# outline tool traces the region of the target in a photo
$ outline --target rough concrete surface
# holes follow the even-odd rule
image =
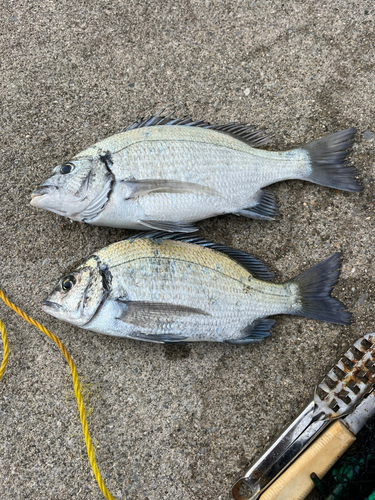
[[[374,330],[374,173],[374,5],[367,1],[289,2],[282,0],[237,1],[99,0],[83,1],[6,1],[1,3],[0,186],[0,288],[20,307],[53,331],[65,344],[90,392],[89,430],[97,445],[96,457],[106,485],[116,499],[229,500],[232,485],[309,400],[314,388],[338,357],[361,335]],[[230,215],[202,222],[200,235],[259,256],[277,272],[279,281],[286,280],[341,248],[344,259],[341,276],[334,293],[353,313],[353,325],[345,327],[289,316],[279,316],[270,338],[253,348],[205,343],[174,348],[96,335],[60,322],[41,312],[40,303],[61,276],[95,250],[126,237],[131,232],[83,225],[29,206],[30,192],[49,175],[52,168],[98,140],[121,130],[140,115],[168,106],[177,113],[217,123],[250,122],[274,134],[270,147],[283,150],[353,125],[359,129],[350,160],[357,168],[365,190],[356,195],[297,181],[282,182],[272,187],[282,212],[277,222],[255,221]],[[0,499],[102,499],[85,455],[68,366],[55,344],[0,303],[0,316],[7,328],[10,347],[9,363],[0,385]]]

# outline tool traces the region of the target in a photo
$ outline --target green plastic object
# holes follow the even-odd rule
[[[347,459],[346,463],[339,468],[332,471],[332,475],[337,483],[338,483],[331,492],[326,498],[325,500],[338,500],[344,496],[345,498],[345,491],[350,484],[351,480],[360,473],[361,467],[365,464],[373,457],[369,453],[366,457],[359,460],[352,458]],[[365,500],[375,500],[373,493]]]

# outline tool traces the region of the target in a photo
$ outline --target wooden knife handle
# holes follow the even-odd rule
[[[322,478],[347,449],[351,446],[356,439],[355,435],[350,432],[341,422],[340,420],[336,420],[320,435],[316,439],[269,488],[264,491],[259,500],[303,500],[313,488],[314,484],[310,477],[311,472],[315,472],[319,478]]]

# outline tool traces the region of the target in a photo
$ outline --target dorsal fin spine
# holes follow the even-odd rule
[[[169,239],[171,240],[194,244],[214,250],[223,253],[236,262],[249,272],[256,278],[265,281],[269,281],[274,278],[274,274],[263,262],[249,254],[225,246],[211,241],[184,233],[171,233],[159,231],[154,231],[148,232],[139,233],[128,238],[130,240],[142,238],[147,238],[157,240],[164,240]]]
[[[254,126],[250,125],[233,122],[225,125],[213,125],[207,122],[201,121],[194,121],[189,118],[171,118],[171,115],[164,116],[156,115],[142,118],[127,127],[124,132],[140,128],[155,126],[183,126],[196,127],[218,131],[229,135],[248,144],[253,147],[258,147],[267,143],[269,139],[269,136],[261,130],[257,130]]]

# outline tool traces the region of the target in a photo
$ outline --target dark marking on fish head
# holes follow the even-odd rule
[[[100,155],[99,157],[101,161],[105,164],[108,169],[110,170],[110,166],[114,165],[113,164],[113,161],[111,153],[108,150],[104,155]]]
[[[103,289],[110,293],[112,280],[112,275],[107,265],[104,265],[99,268],[99,272],[102,278]]]

